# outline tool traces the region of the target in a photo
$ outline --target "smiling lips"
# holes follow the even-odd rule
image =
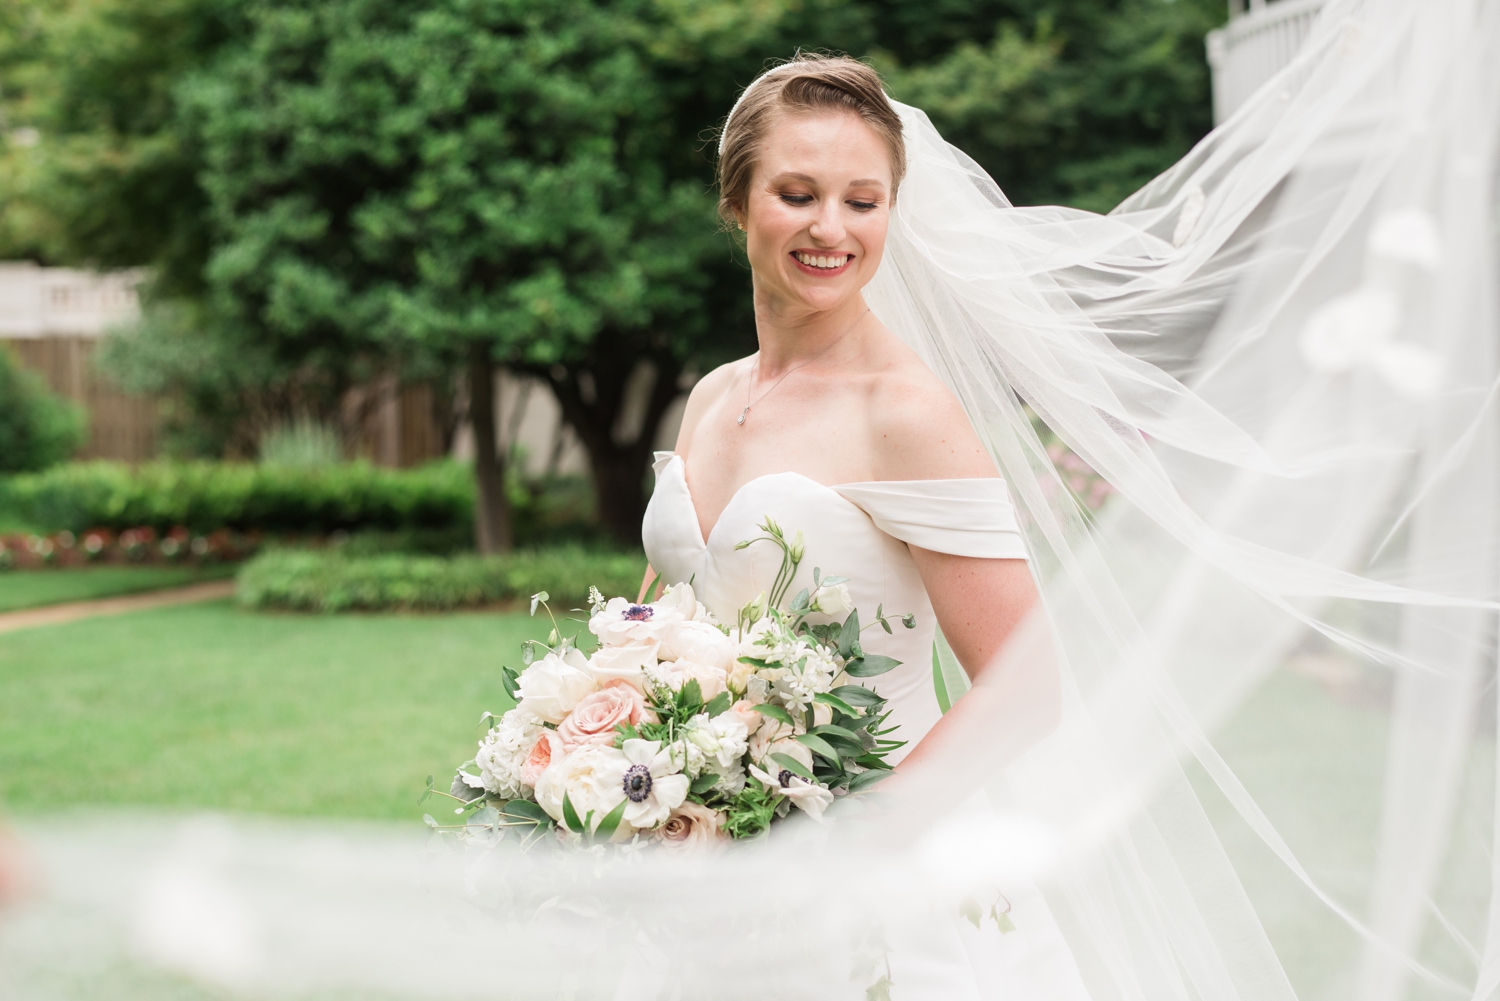
[[[830,253],[820,253],[813,251],[793,251],[790,255],[801,271],[823,277],[841,273],[855,257],[848,252]]]

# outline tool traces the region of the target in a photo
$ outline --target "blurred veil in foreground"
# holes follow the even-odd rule
[[[381,831],[219,820],[117,819],[29,824],[48,890],[0,930],[0,983],[10,997],[155,997],[200,983],[262,996],[575,998],[830,997],[921,997],[922,963],[967,964],[968,997],[1027,998],[1042,969],[1068,965],[1094,1000],[1491,997],[1500,985],[1500,915],[1495,887],[1495,679],[1500,457],[1495,254],[1500,5],[1458,0],[1334,0],[1297,59],[1170,171],[1105,217],[1062,208],[1012,208],[990,177],[904,105],[910,171],[895,207],[885,265],[867,293],[874,309],[954,389],[1000,465],[1022,519],[1045,604],[965,699],[965,732],[947,731],[938,753],[832,825],[794,824],[768,842],[700,856],[644,853],[623,859],[501,847],[423,855],[418,842]],[[1032,420],[1037,417],[1117,491],[1096,517],[1070,496]],[[1054,668],[1062,684],[1061,723],[1045,732],[1031,725]]]

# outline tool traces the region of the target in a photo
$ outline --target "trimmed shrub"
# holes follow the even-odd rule
[[[164,533],[180,526],[198,534],[220,529],[315,533],[373,528],[391,530],[462,528],[471,524],[474,491],[470,469],[456,462],[440,462],[408,470],[384,469],[360,462],[314,468],[209,462],[156,462],[134,467],[119,463],[91,462],[59,466],[45,472],[14,476],[0,483],[0,510],[43,531],[148,528]]]
[[[20,368],[7,348],[0,347],[0,474],[42,470],[66,459],[84,443],[86,419],[81,408],[51,393],[37,374]]]
[[[554,608],[578,607],[587,602],[589,586],[596,586],[606,595],[634,596],[639,590],[646,564],[644,555],[591,550],[576,545],[487,557],[468,555],[449,558],[395,554],[352,557],[336,550],[271,550],[248,562],[237,575],[236,601],[250,608],[329,612],[393,610],[448,610],[528,597],[547,590]]]

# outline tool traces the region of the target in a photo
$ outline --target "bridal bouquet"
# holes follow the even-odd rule
[[[556,622],[548,643],[527,643],[522,672],[503,667],[503,682],[517,705],[499,718],[487,713],[481,721],[493,723],[473,760],[460,767],[449,793],[427,790],[459,801],[460,824],[428,826],[491,843],[510,834],[530,842],[551,832],[573,844],[657,842],[668,849],[759,836],[794,807],[819,820],[835,798],[864,789],[890,772],[886,756],[904,743],[890,738],[884,699],[851,679],[876,677],[899,663],[861,650],[859,612],[852,608],[845,579],[814,572],[814,587],[785,600],[804,552],[800,533],[792,540],[769,518],[760,527],[767,534],[739,545],[770,542],[782,548],[782,565],[772,588],[741,610],[734,625],[718,623],[696,599],[690,582],[669,587],[658,601],[641,604],[591,591],[588,628],[600,645],[587,656]],[[872,624],[893,631],[882,608]],[[532,614],[549,599],[543,592],[533,597]],[[914,628],[910,614],[899,621]]]

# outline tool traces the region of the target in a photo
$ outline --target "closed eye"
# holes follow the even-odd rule
[[[813,199],[811,195],[803,194],[795,194],[785,193],[780,195],[781,199],[788,204],[796,206],[804,206],[810,204]]]
[[[878,203],[870,202],[866,202],[851,200],[848,204],[860,211],[867,211],[875,209]]]

